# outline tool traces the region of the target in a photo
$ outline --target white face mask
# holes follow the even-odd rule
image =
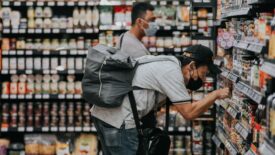
[[[144,29],[144,32],[146,36],[155,36],[156,32],[157,32],[158,28],[157,24],[154,22],[149,22],[148,25],[149,25],[147,29]]]

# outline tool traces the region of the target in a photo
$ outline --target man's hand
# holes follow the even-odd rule
[[[217,99],[224,99],[229,97],[230,92],[229,88],[222,88],[224,89],[219,89],[215,91],[215,92]]]

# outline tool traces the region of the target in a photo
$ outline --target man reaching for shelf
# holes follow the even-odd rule
[[[184,118],[188,120],[195,119],[205,112],[218,99],[223,99],[229,96],[229,89],[227,88],[216,90],[208,94],[206,97],[199,101],[191,103],[191,98],[188,93],[187,89],[192,90],[197,90],[202,86],[208,72],[209,71],[214,74],[220,73],[220,70],[212,62],[213,52],[207,47],[200,45],[194,45],[187,49],[184,55],[176,57],[174,56],[157,56],[166,58],[162,61],[157,61],[141,65],[137,69],[131,85],[143,89],[133,90],[136,101],[139,118],[141,118],[142,126],[146,128],[155,128],[156,122],[152,115],[154,116],[154,108],[161,106],[161,101],[165,100],[167,96],[173,104]],[[97,129],[99,138],[102,145],[103,155],[135,155],[138,148],[138,133],[136,129],[134,120],[128,96],[126,96],[123,101],[121,106],[114,108],[105,108],[94,105],[91,111],[93,116],[95,125]],[[154,59],[154,56],[145,56],[137,60]]]

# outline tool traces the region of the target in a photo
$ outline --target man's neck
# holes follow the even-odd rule
[[[137,39],[141,41],[144,36],[142,34],[141,35],[139,31],[136,27],[132,27],[129,32],[137,38]]]

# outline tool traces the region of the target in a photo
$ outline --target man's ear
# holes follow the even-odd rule
[[[196,61],[191,61],[189,64],[190,69],[195,70],[196,69],[195,62]]]

